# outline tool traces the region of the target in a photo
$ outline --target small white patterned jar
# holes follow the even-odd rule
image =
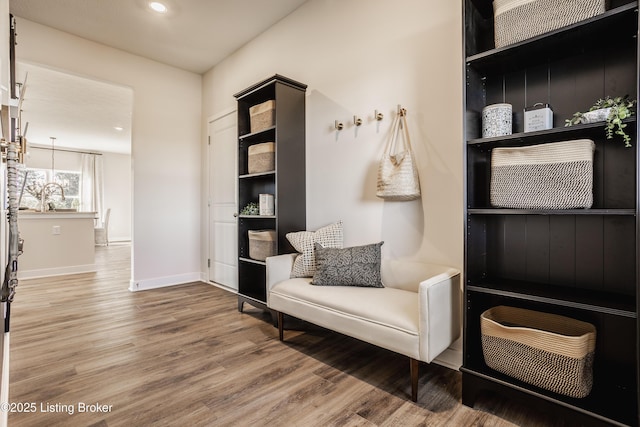
[[[501,103],[497,104],[492,104],[483,108],[482,113],[482,137],[485,138],[503,136],[512,134],[512,105],[507,103]]]

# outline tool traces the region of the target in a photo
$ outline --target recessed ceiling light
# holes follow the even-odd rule
[[[123,127],[117,126],[113,128],[117,131],[122,131],[123,129]]]
[[[160,2],[152,1],[154,2],[149,2],[149,7],[153,10],[159,13],[166,13],[168,9],[167,10],[167,6]]]

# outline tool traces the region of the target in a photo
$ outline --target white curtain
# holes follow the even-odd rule
[[[103,181],[103,164],[101,155],[91,154],[82,154],[82,168],[81,197],[81,211],[88,212],[96,212],[96,221],[97,225],[101,225],[103,220],[104,210]]]

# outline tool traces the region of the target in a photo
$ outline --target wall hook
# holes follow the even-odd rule
[[[362,125],[363,121],[361,118],[355,115],[354,116],[353,121],[355,126],[359,126]]]
[[[384,114],[377,111],[379,110],[375,110],[374,115],[374,117],[376,121],[380,121],[383,120],[384,115],[382,115]]]
[[[334,125],[336,130],[342,130],[344,128],[344,124],[343,123],[338,121],[339,120],[335,120],[335,125]]]
[[[399,116],[405,116],[407,112],[408,111],[404,108],[399,104],[398,103],[398,107],[397,111]]]

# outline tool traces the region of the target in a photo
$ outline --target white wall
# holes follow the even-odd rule
[[[200,168],[201,76],[99,44],[19,18],[18,23],[20,41],[17,52],[18,60],[38,64],[81,75],[131,87],[135,93],[132,118],[133,246],[133,263],[131,289],[135,290],[200,280]]]
[[[235,106],[233,94],[254,83],[277,73],[308,84],[306,130],[307,176],[307,228],[314,229],[339,219],[344,221],[346,246],[384,240],[384,256],[421,258],[462,268],[463,261],[462,132],[462,19],[461,2],[448,0],[351,0],[347,2],[335,0],[310,0],[293,13],[205,74],[203,84],[203,118],[210,118]],[[398,103],[407,109],[412,141],[420,170],[423,198],[414,202],[385,202],[375,197],[376,169]],[[335,119],[345,122],[346,128],[338,134],[332,127]],[[350,124],[355,113],[365,120],[359,129]],[[378,124],[371,119],[376,109],[384,113],[384,120]]]
[[[31,168],[51,169],[52,153],[51,149],[46,149],[35,147],[29,147],[27,151],[27,155],[25,159],[25,166]],[[79,153],[66,151],[56,150],[54,154],[55,170],[74,171],[81,172],[81,154]]]
[[[110,241],[131,241],[131,229],[132,195],[130,190],[132,186],[131,161],[131,156],[126,154],[110,153],[104,152],[103,157],[104,189],[104,209],[111,208],[109,228],[109,237]]]

